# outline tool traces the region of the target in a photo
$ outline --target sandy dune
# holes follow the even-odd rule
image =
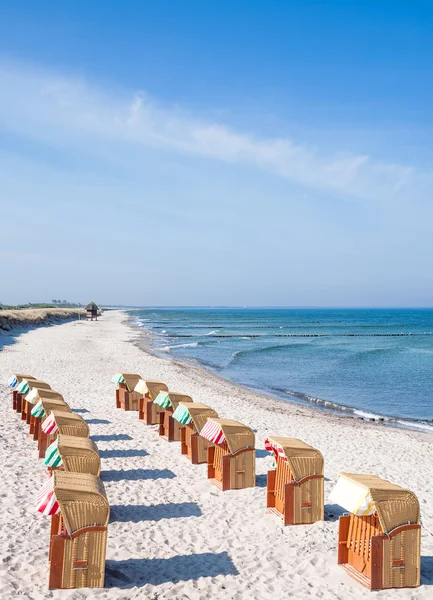
[[[26,436],[24,427],[10,408],[10,393],[6,385],[0,385],[3,421],[1,432],[0,590],[2,599],[21,597],[33,599],[134,598],[266,600],[288,598],[358,599],[370,597],[432,599],[433,595],[433,441],[432,435],[398,430],[302,408],[255,394],[197,369],[151,356],[132,343],[137,334],[125,324],[121,312],[110,312],[97,322],[75,322],[30,331],[0,352],[0,382],[5,383],[13,371],[29,372],[50,383],[89,423],[103,461],[103,478],[112,508],[107,557],[106,589],[98,590],[47,591],[47,560],[49,520],[36,512],[33,497],[47,476],[32,440]],[[340,471],[372,472],[413,490],[420,498],[422,515],[423,586],[414,590],[391,590],[372,594],[353,581],[335,563],[339,507],[326,505],[326,521],[312,526],[283,527],[265,508],[266,473],[273,459],[263,450],[263,439],[269,434],[297,436],[318,447],[325,455],[326,498]],[[114,387],[109,380],[115,371],[139,372],[147,378],[165,381],[171,390],[186,393],[218,410],[221,415],[239,420],[256,429],[258,486],[254,489],[221,493],[206,480],[205,465],[193,466],[180,455],[179,445],[159,440],[154,428],[140,424],[136,413],[115,410]]]

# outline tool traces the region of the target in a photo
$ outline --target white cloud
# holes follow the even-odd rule
[[[121,142],[136,146],[156,147],[192,156],[198,156],[230,163],[238,163],[261,169],[310,188],[373,200],[388,200],[406,189],[412,194],[432,185],[432,176],[409,166],[379,162],[368,156],[358,156],[345,153],[330,155],[285,138],[267,139],[236,131],[220,123],[207,123],[176,108],[162,107],[143,93],[127,94],[122,91],[104,90],[83,81],[16,64],[2,63],[0,67],[0,128],[23,136],[64,147],[82,145],[96,153],[101,140],[114,144]]]

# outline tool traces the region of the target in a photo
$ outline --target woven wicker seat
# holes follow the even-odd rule
[[[176,420],[173,417],[174,412],[177,408],[180,402],[185,403],[194,403],[191,397],[180,393],[172,392],[167,392],[167,395],[170,406],[165,406],[160,410],[159,417],[159,436],[163,437],[168,441],[180,441],[182,425]]]
[[[139,407],[139,419],[148,425],[159,425],[159,417],[160,407],[153,403],[160,391],[168,391],[168,387],[164,383],[160,382],[145,380],[141,379],[137,384],[134,390],[140,394]]]
[[[59,510],[59,514],[52,514],[49,558],[50,562],[49,581],[49,589],[68,589],[88,587],[104,587],[105,563],[109,514],[109,505],[104,487],[99,477],[90,474],[53,471],[52,485]]]
[[[365,586],[372,590],[393,588],[416,587],[420,585],[420,540],[421,534],[419,501],[416,496],[409,491],[373,475],[341,473],[336,486],[330,496],[331,500],[347,509],[351,514],[340,517],[339,528],[338,563],[344,566],[350,575]]]
[[[133,390],[142,377],[134,373],[118,373],[113,376],[112,381],[118,384],[116,391],[116,407],[128,411],[138,411],[139,409],[140,394]]]
[[[208,418],[202,430],[200,435],[214,444],[208,448],[208,479],[223,491],[231,489],[241,489],[255,486],[255,434],[250,428],[236,421],[230,419]]]
[[[52,445],[47,448],[45,459],[45,463],[50,470],[61,470],[66,472],[87,473],[99,476],[100,472],[100,456],[96,444],[89,438],[59,435]]]
[[[268,472],[267,487],[267,506],[269,510],[283,519],[283,525],[310,524],[324,519],[324,462],[322,454],[316,449],[295,438],[279,437],[272,437],[266,439],[265,448],[274,454],[276,462],[276,469]]]
[[[217,418],[218,414],[215,410],[204,404],[198,403],[186,403],[180,402],[172,417],[176,420],[180,418],[180,422],[183,426],[180,431],[181,439],[181,453],[187,457],[193,464],[198,464],[207,463],[208,448],[211,444],[208,440],[199,435],[208,418],[212,417]]]

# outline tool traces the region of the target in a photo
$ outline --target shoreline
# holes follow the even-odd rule
[[[211,376],[224,383],[230,384],[235,387],[261,397],[268,402],[271,401],[303,408],[308,411],[312,411],[316,415],[331,415],[338,418],[361,421],[374,427],[382,427],[433,435],[433,421],[410,419],[372,413],[357,408],[338,404],[299,392],[282,390],[280,395],[266,389],[255,388],[232,380],[219,375],[208,365],[197,360],[182,359],[171,355],[162,356],[152,350],[153,340],[158,336],[143,325],[133,321],[137,318],[126,309],[119,310],[125,315],[125,321],[128,327],[143,338],[135,343],[141,350],[158,359],[171,362],[181,368],[196,369],[203,376]],[[149,338],[149,342],[145,343],[144,338]],[[303,397],[311,399],[310,401],[301,399]]]

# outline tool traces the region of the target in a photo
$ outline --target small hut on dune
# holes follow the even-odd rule
[[[99,309],[97,305],[93,302],[90,302],[86,307],[86,316],[87,320],[97,320]]]

